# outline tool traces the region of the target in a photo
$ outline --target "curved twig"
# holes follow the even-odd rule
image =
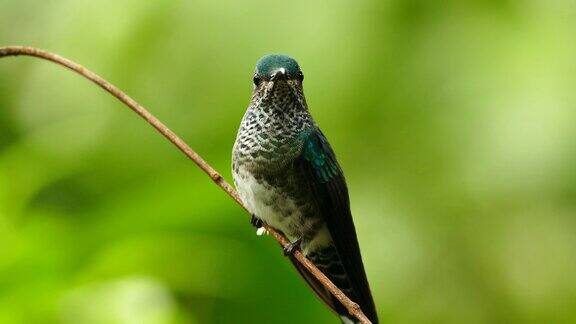
[[[158,119],[139,104],[119,89],[95,73],[72,61],[60,56],[37,48],[20,46],[9,46],[5,47],[0,47],[0,58],[20,55],[31,56],[50,61],[74,71],[93,82],[118,99],[151,125],[174,145],[200,168],[223,190],[243,208],[250,214],[237,193],[232,186],[225,181],[221,175],[179,137]],[[351,300],[335,285],[313,264],[299,251],[295,251],[293,257],[317,278],[321,284],[329,290],[346,308],[350,314],[358,319],[362,323],[371,323],[369,319],[364,315],[359,305]],[[266,224],[265,226],[269,233],[279,242],[282,247],[286,247],[290,243],[283,235]]]

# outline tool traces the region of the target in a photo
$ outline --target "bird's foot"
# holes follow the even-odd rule
[[[302,239],[298,239],[295,241],[290,243],[283,249],[284,251],[284,255],[287,256],[292,256],[296,250],[300,250],[301,248]]]
[[[253,226],[257,228],[261,228],[263,225],[263,221],[255,215],[253,213],[251,216],[251,220],[250,222]]]

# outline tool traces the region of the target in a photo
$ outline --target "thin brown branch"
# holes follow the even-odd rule
[[[223,177],[171,130],[142,106],[119,89],[98,75],[78,64],[58,55],[39,49],[31,47],[15,46],[9,46],[7,47],[0,47],[0,58],[20,55],[31,56],[50,61],[74,71],[93,82],[121,101],[127,106],[151,125],[174,145],[200,168],[223,190],[243,208],[249,213],[249,212],[232,186],[225,181]],[[335,285],[313,264],[299,251],[295,251],[293,256],[300,263],[313,275],[318,279],[320,283],[330,291],[346,308],[351,315],[355,317],[362,323],[371,323],[369,319],[365,316],[358,304],[351,300]],[[282,247],[286,247],[290,243],[284,236],[266,224],[266,228],[279,243]]]

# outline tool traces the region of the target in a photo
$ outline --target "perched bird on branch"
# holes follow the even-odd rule
[[[343,173],[327,140],[314,121],[308,109],[302,87],[304,76],[297,62],[286,55],[266,55],[258,61],[253,79],[254,89],[251,101],[241,123],[234,146],[232,168],[235,185],[242,200],[252,214],[252,224],[260,228],[263,222],[280,231],[292,242],[284,251],[289,256],[297,248],[352,300],[359,304],[366,316],[374,323],[378,322],[377,315],[362,261],[350,208],[347,188]],[[292,258],[292,262],[317,295],[332,309],[339,314],[344,323],[356,323],[356,319],[349,315],[345,307],[301,265]]]

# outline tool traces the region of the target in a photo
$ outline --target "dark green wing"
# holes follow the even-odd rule
[[[304,140],[301,154],[295,165],[300,168],[303,176],[314,196],[333,239],[337,251],[355,296],[348,296],[360,305],[364,313],[371,319],[373,323],[377,323],[377,316],[361,257],[360,251],[350,209],[348,191],[344,176],[333,151],[326,139],[319,129],[315,129],[304,134]]]

